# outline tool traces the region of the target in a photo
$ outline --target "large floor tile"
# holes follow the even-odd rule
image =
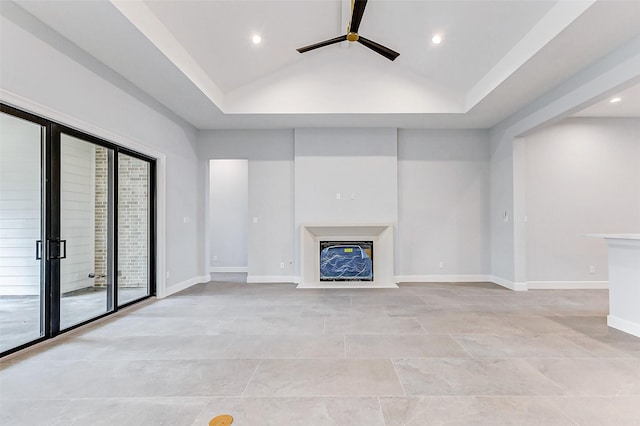
[[[494,296],[499,296],[511,293],[510,290],[492,283],[444,283],[427,286],[423,285],[408,287],[405,287],[414,294],[422,295],[439,294],[446,296],[460,295],[465,296],[474,295],[485,296],[489,295]],[[407,286],[403,284],[402,287]]]
[[[234,419],[234,425],[247,426],[310,426],[314,425],[331,426],[385,426],[378,399],[373,397],[342,397],[336,398],[304,397],[243,397],[241,398],[215,398],[209,401],[208,407],[200,413],[197,419],[193,422],[193,426],[204,426],[217,415],[224,413],[231,415]]]
[[[207,406],[210,398],[181,398],[116,398],[45,400],[4,400],[0,412],[0,423],[4,426],[44,425],[51,426],[114,426],[168,425],[175,426],[190,426],[197,417]]]
[[[96,336],[88,334],[46,348],[33,354],[26,354],[24,359],[32,361],[54,360],[58,361],[69,360],[167,360],[219,358],[230,358],[226,354],[228,349],[234,342],[234,336],[203,336],[177,335],[159,336],[155,335],[141,336]]]
[[[595,342],[625,354],[623,357],[632,356],[630,357],[640,358],[640,338],[609,327],[607,334],[575,336],[574,341],[579,345],[588,349],[590,348],[583,342]],[[583,339],[578,339],[579,336]]]
[[[640,396],[640,360],[636,359],[540,359],[526,361],[542,374],[562,387],[568,395],[602,396],[609,395],[621,396],[625,395]]]
[[[359,304],[383,306],[394,305],[422,305],[426,303],[418,296],[412,295],[400,295],[394,296],[384,295],[380,295],[373,293],[363,293],[360,295],[351,296],[351,300],[354,305],[359,305]]]
[[[351,296],[312,294],[305,295],[301,289],[296,295],[279,295],[277,294],[271,295],[263,293],[243,295],[218,295],[207,297],[208,303],[212,306],[233,306],[244,307],[271,305],[284,305],[288,306],[301,305],[326,304],[334,305],[347,304],[351,304]]]
[[[497,335],[478,334],[474,335],[454,335],[453,338],[472,356],[478,358],[540,358],[544,357],[559,358],[579,358],[590,357],[589,353],[562,336],[550,335],[527,336],[519,335]]]
[[[242,394],[259,361],[245,360],[213,360],[125,361],[93,360],[89,361],[31,361],[7,366],[0,371],[0,385],[3,399],[51,399],[74,398],[126,397],[199,396],[236,395]]]
[[[436,315],[451,312],[447,309],[440,306],[414,305],[386,305],[382,307],[388,317],[418,317],[424,315]]]
[[[208,330],[212,327],[213,322],[206,318],[195,318],[187,316],[179,317],[160,317],[151,319],[138,316],[133,317],[119,317],[104,324],[100,324],[91,330],[91,336],[98,336],[115,337],[156,335],[160,336],[167,335],[189,335],[194,336],[208,334]]]
[[[640,396],[616,396],[608,397],[565,397],[559,398],[554,401],[556,405],[572,419],[577,425],[592,426],[636,426],[640,424]]]
[[[576,425],[565,414],[546,397],[439,397],[386,397],[380,398],[385,420],[387,426],[459,425],[484,425],[488,426],[503,425],[519,425],[544,426]]]
[[[412,318],[394,317],[376,317],[338,318],[332,317],[325,319],[325,327],[324,332],[327,334],[425,334],[426,332],[416,320]]]
[[[552,321],[565,327],[575,331],[576,334],[595,335],[599,335],[608,334],[611,329],[607,324],[606,315],[596,316],[568,316],[570,315],[562,316],[555,315],[546,317],[547,320]]]
[[[307,318],[303,320],[299,317],[291,316],[283,316],[279,317],[240,318],[212,321],[205,327],[207,334],[229,334],[252,335],[258,335],[309,334],[322,334],[324,327],[324,318]]]
[[[247,396],[341,396],[402,395],[403,391],[393,366],[390,360],[344,359],[307,359],[303,360],[263,360],[243,394]]]
[[[345,335],[347,357],[352,358],[419,358],[442,357],[446,358],[463,357],[469,357],[468,353],[457,343],[450,336],[444,335]]]
[[[590,335],[583,335],[565,336],[566,339],[583,349],[591,356],[597,358],[640,358],[640,339],[634,336],[628,335],[624,333],[615,331],[620,334],[618,335]]]
[[[519,334],[524,331],[517,321],[513,321],[507,316],[494,313],[479,313],[475,311],[450,311],[446,312],[429,313],[415,318],[429,334]]]
[[[423,294],[418,297],[428,306],[448,306],[471,305],[480,305],[491,306],[503,304],[503,298],[489,295],[480,295],[448,293],[450,294]]]
[[[300,335],[248,336],[235,336],[232,342],[224,351],[224,358],[280,359],[338,358],[344,357],[344,337],[340,335],[308,336]]]
[[[524,395],[535,396],[558,395],[563,393],[562,387],[550,381],[524,361],[519,359],[504,359],[486,360],[454,358],[447,359],[437,358],[429,359],[396,359],[394,363],[406,394],[414,396],[422,395],[427,396],[513,396]]]
[[[300,309],[300,316],[305,317],[321,316],[322,317],[341,317],[339,318],[350,317],[358,318],[365,317],[381,317],[385,316],[385,310],[382,306],[366,305],[328,305],[314,305],[302,307]]]

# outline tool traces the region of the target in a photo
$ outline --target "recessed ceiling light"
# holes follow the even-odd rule
[[[621,101],[622,99],[619,97],[614,97],[616,98],[612,98],[610,101],[610,103],[616,103]]]
[[[252,42],[255,44],[260,44],[262,40],[261,36],[256,34],[252,38]]]
[[[439,35],[437,34],[433,36],[432,39],[431,39],[434,44],[440,44],[442,41],[442,37]]]

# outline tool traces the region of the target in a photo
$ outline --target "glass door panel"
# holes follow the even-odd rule
[[[150,295],[150,265],[151,229],[150,225],[151,187],[150,163],[146,161],[118,152],[118,259],[117,263],[118,279],[118,306],[146,296]]]
[[[0,113],[0,353],[10,350],[44,336],[43,304],[44,284],[44,264],[42,257],[43,228],[42,224],[43,198],[42,159],[44,126],[3,113]]]
[[[113,224],[111,183],[112,177],[113,151],[109,149],[63,133],[60,139],[60,315],[60,329],[64,329],[91,319],[113,310],[113,275],[110,269],[112,262],[112,234]]]

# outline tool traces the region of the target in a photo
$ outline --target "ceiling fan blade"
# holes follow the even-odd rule
[[[392,50],[371,40],[365,38],[361,36],[359,36],[358,42],[362,44],[372,50],[392,61],[396,59],[399,55],[399,53]]]
[[[351,21],[349,27],[349,32],[357,33],[364,13],[367,2],[367,0],[355,0],[353,6]]]
[[[310,45],[296,49],[299,53],[304,53],[308,51],[323,47],[341,42],[347,40],[347,35],[343,35],[338,37]]]

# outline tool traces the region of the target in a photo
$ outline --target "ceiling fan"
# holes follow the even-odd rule
[[[364,12],[368,0],[352,0],[352,14],[350,22],[347,28],[347,34],[331,39],[296,49],[298,52],[303,53],[319,48],[338,43],[343,41],[356,42],[356,41],[392,61],[396,59],[399,55],[399,53],[392,50],[371,40],[365,38],[359,35],[358,31]]]

